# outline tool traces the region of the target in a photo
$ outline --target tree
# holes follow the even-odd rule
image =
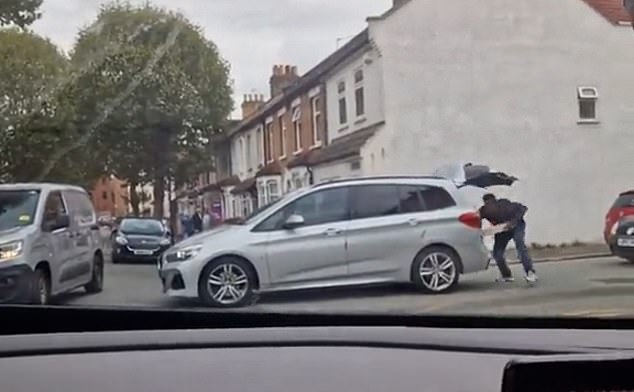
[[[0,181],[23,181],[46,180],[87,184],[91,165],[76,165],[84,159],[85,151],[78,150],[74,153],[55,158],[56,152],[66,144],[78,138],[77,130],[73,125],[74,113],[72,105],[72,88],[60,82],[69,68],[68,61],[51,42],[33,33],[20,30],[16,28],[0,29],[0,90],[4,95],[0,100],[0,152]],[[45,177],[39,175],[44,171],[48,172]]]
[[[23,28],[31,24],[41,17],[39,10],[43,0],[0,0],[0,26],[10,25],[13,24]]]
[[[177,173],[184,175],[182,168],[190,167],[192,171],[199,166],[200,151],[208,151],[212,134],[228,116],[232,107],[228,64],[221,58],[215,45],[204,37],[200,28],[192,24],[181,15],[149,5],[135,7],[128,4],[112,3],[103,7],[95,22],[80,33],[71,58],[77,77],[78,90],[82,92],[77,101],[80,127],[91,133],[94,146],[100,146],[96,155],[103,156],[108,170],[132,183],[151,181],[154,187],[155,215],[162,215],[166,181]],[[214,157],[208,156],[207,161],[212,162]]]

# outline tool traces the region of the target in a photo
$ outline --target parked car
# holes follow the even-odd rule
[[[614,255],[628,260],[634,263],[634,215],[628,215],[621,218],[617,223],[615,233],[610,238],[609,245]]]
[[[613,245],[619,222],[623,217],[632,216],[634,215],[634,190],[630,190],[619,194],[615,201],[607,213],[605,218],[604,235],[604,239],[610,248],[614,253]]]
[[[411,282],[424,292],[443,293],[456,288],[460,275],[484,270],[488,267],[489,253],[483,243],[480,216],[462,200],[454,182],[440,177],[376,177],[329,182],[290,193],[243,220],[192,237],[167,250],[159,264],[159,274],[167,295],[198,298],[208,305],[222,307],[244,306],[253,302],[256,292],[395,282]]]
[[[101,292],[103,285],[103,253],[94,209],[86,191],[78,187],[65,185],[29,183],[27,184],[8,184],[0,185],[0,302],[10,303],[21,302],[48,304],[52,296],[83,287],[90,293]]]
[[[113,234],[112,255],[112,262],[117,263],[123,261],[134,262],[151,261],[156,262],[167,248],[168,249],[172,244],[172,240],[170,232],[161,220],[150,218],[123,218]]]

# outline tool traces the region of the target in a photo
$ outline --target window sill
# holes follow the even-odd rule
[[[338,129],[337,132],[340,133],[347,131],[350,128],[347,125],[343,127]]]
[[[322,143],[321,141],[309,147],[309,150],[314,150],[322,147]]]
[[[577,124],[582,124],[580,125],[587,124],[598,124],[601,122],[597,119],[582,119],[577,121]]]
[[[268,159],[267,164],[275,163],[273,162],[276,160],[273,159],[269,160]]]
[[[301,155],[299,154],[303,153],[303,149],[299,149],[301,150],[294,151],[293,154],[294,156]]]
[[[363,123],[367,121],[367,118],[365,117],[361,117],[357,119],[354,123],[354,125],[358,125]]]
[[[286,154],[282,155],[278,158],[278,160],[282,161],[280,160],[285,160],[287,158]]]

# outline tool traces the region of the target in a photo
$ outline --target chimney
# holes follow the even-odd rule
[[[241,105],[242,113],[242,119],[246,119],[255,113],[259,109],[263,106],[264,102],[264,94],[245,94],[243,97],[243,101]]]
[[[283,92],[283,89],[289,86],[299,78],[297,66],[285,65],[274,65],[272,75],[270,79],[270,88],[271,98],[276,96]]]

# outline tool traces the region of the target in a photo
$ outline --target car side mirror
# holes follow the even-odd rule
[[[50,221],[47,221],[44,226],[45,230],[49,231],[53,231],[64,228],[68,228],[70,225],[70,219],[69,215],[65,214],[60,214],[62,215],[59,215],[54,219]]]
[[[291,230],[304,225],[305,223],[303,216],[295,214],[289,216],[284,223],[283,228],[289,230]]]

